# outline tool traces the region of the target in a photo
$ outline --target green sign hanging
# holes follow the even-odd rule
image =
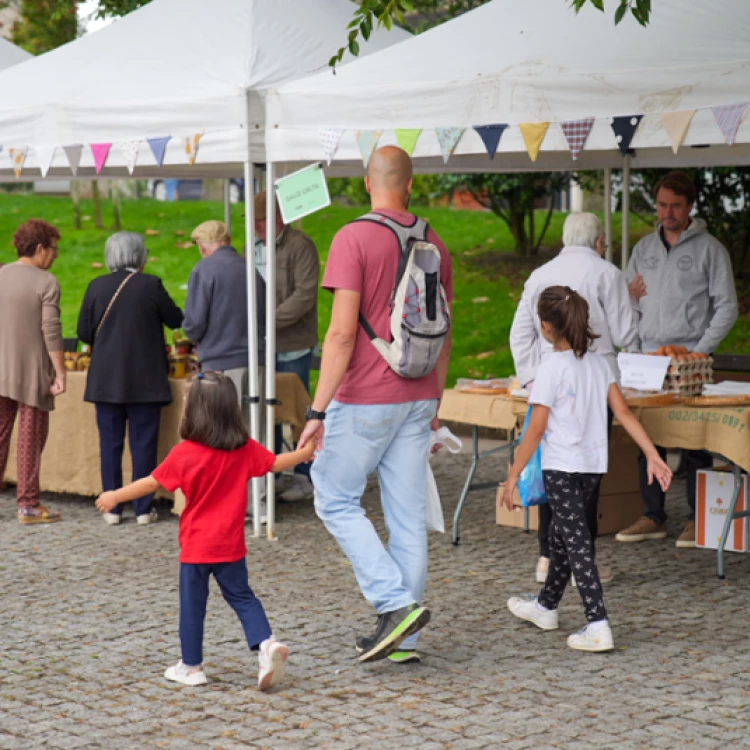
[[[278,204],[281,212],[283,222],[287,224],[329,206],[331,202],[323,169],[321,163],[316,163],[275,181]]]

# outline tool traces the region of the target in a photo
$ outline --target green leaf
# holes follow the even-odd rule
[[[604,7],[603,0],[590,0],[593,6],[597,9],[603,12],[604,12]]]
[[[627,0],[623,0],[623,1],[616,11],[615,14],[615,25],[618,25],[622,20],[624,16],[628,9]]]
[[[401,0],[401,5],[404,11],[414,12],[415,9],[412,0]]]
[[[390,14],[384,14],[380,19],[380,21],[385,28],[389,31],[393,28],[393,20]]]
[[[634,7],[635,8],[631,8],[631,12],[633,16],[638,22],[643,27],[647,26],[648,21],[638,9]]]
[[[337,55],[333,55],[330,59],[328,63],[329,67],[335,68],[335,66],[338,61],[338,57]]]
[[[349,43],[349,50],[353,56],[358,56],[360,50],[359,45],[355,39],[351,39]]]
[[[358,26],[360,22],[359,18],[355,17],[347,26],[348,27],[345,28],[350,29],[354,28]]]
[[[371,25],[367,22],[363,22],[360,27],[360,30],[365,41],[369,40],[371,35],[372,29]]]
[[[353,30],[349,32],[348,39],[350,43],[353,39],[355,39],[359,32],[358,28]]]

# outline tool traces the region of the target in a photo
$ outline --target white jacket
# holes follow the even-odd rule
[[[571,246],[563,248],[555,258],[534,271],[526,282],[521,300],[515,314],[510,334],[510,346],[520,384],[525,385],[534,379],[538,367],[542,360],[553,351],[553,347],[542,336],[537,310],[538,299],[545,288],[558,285],[570,287],[587,300],[590,308],[590,327],[600,338],[596,339],[591,351],[605,357],[619,383],[619,372],[616,359],[616,348],[627,348],[637,339],[637,324],[625,276],[616,266],[605,260],[595,250],[585,247]]]

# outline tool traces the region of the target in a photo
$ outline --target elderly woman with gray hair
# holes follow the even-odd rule
[[[79,316],[77,331],[80,340],[91,345],[93,350],[84,399],[95,404],[100,443],[102,486],[105,492],[123,487],[122,458],[127,424],[133,467],[133,481],[150,475],[157,465],[157,450],[161,408],[172,401],[163,326],[175,329],[182,325],[183,315],[156,276],[142,273],[148,254],[141,234],[119,231],[106,241],[104,262],[111,273],[93,280],[87,288]],[[132,503],[138,524],[147,524],[157,520],[153,509],[153,494]],[[122,517],[122,506],[103,516],[108,524],[119,524]]]

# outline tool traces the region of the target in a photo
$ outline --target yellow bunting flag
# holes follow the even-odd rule
[[[530,158],[532,162],[536,161],[540,148],[545,137],[550,124],[548,121],[541,123],[528,123],[520,124],[520,130]]]
[[[199,143],[202,137],[202,133],[198,133],[185,138],[184,142],[185,152],[188,157],[188,161],[191,166],[195,164]]]
[[[395,132],[400,147],[411,156],[421,133],[423,129],[396,129]]]
[[[670,141],[674,154],[676,154],[681,146],[696,110],[688,110],[688,111],[661,113],[661,119]]]
[[[10,148],[9,151],[15,175],[18,179],[22,172],[28,151],[28,147],[25,146],[20,148]]]

